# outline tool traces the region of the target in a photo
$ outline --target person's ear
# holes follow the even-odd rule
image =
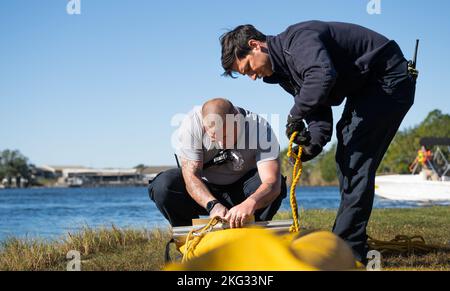
[[[251,38],[248,42],[248,44],[251,49],[260,48],[260,42],[256,40],[252,39]]]

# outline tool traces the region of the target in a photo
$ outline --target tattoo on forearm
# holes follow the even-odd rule
[[[212,195],[202,180],[202,175],[203,163],[199,161],[194,161],[186,160],[182,159],[182,170],[183,176],[186,186],[188,192],[195,201],[199,204],[204,207],[207,202],[213,197]]]

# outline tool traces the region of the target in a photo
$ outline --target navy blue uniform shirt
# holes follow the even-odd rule
[[[374,72],[382,73],[406,60],[396,42],[388,39],[382,35],[366,28],[353,24],[334,22],[310,21],[296,24],[289,27],[283,32],[275,36],[268,36],[267,40],[269,55],[272,64],[274,75],[263,78],[266,83],[278,84],[294,97],[295,103],[290,112],[293,116],[305,119],[311,132],[312,142],[323,146],[331,140],[333,122],[331,106],[341,105],[345,97],[350,97],[365,85],[370,74]]]

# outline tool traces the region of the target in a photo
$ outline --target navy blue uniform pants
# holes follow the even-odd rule
[[[172,226],[183,226],[192,225],[192,219],[199,218],[199,215],[209,215],[205,209],[198,204],[187,192],[181,169],[172,169],[162,173],[155,178],[149,186],[149,195],[165,218],[169,221]],[[205,182],[212,195],[224,206],[229,209],[241,203],[256,191],[262,183],[257,170],[255,169],[248,173],[238,181],[230,185],[216,185]],[[266,221],[271,220],[281,206],[281,202],[286,196],[287,190],[284,176],[282,180],[281,192],[277,198],[268,206],[255,212],[255,221]]]
[[[365,262],[368,250],[366,229],[371,213],[373,204],[375,187],[375,177],[377,169],[382,159],[406,114],[414,102],[415,86],[415,79],[408,74],[406,61],[380,76],[373,76],[365,88],[353,96],[348,98],[342,117],[336,126],[338,143],[336,155],[337,170],[340,186],[341,202],[333,228],[333,232],[343,238],[351,247],[356,257],[360,261]]]

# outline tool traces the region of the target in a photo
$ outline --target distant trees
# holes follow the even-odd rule
[[[147,166],[143,164],[140,164],[134,167],[134,169],[136,169],[139,174],[142,175],[144,170],[148,167]]]
[[[415,158],[420,147],[420,139],[424,137],[450,137],[450,114],[444,114],[439,110],[434,110],[428,114],[424,121],[415,127],[406,129],[398,132],[390,146],[378,170],[378,174],[404,174],[409,173],[409,166]],[[323,153],[316,159],[304,165],[303,173],[301,181],[304,185],[333,185],[337,184],[336,167],[335,161],[336,143],[329,150]],[[287,150],[282,152],[282,173],[290,178],[292,168],[289,164],[286,155]]]
[[[409,173],[408,167],[415,158],[420,147],[420,139],[424,137],[450,137],[450,115],[444,114],[439,110],[435,110],[430,112],[423,122],[419,125],[413,128],[406,129],[397,133],[386,154],[378,170],[379,173],[395,173],[402,174]]]
[[[323,179],[326,183],[337,183],[337,176],[336,169],[335,156],[337,145],[336,143],[332,145],[332,146],[319,160],[317,165],[320,171],[321,175]]]
[[[13,177],[17,186],[21,187],[20,186],[22,179],[26,179],[29,183],[31,180],[31,175],[30,168],[28,164],[28,158],[23,155],[17,150],[4,150],[0,152],[0,182],[6,178],[6,186],[12,186]]]

